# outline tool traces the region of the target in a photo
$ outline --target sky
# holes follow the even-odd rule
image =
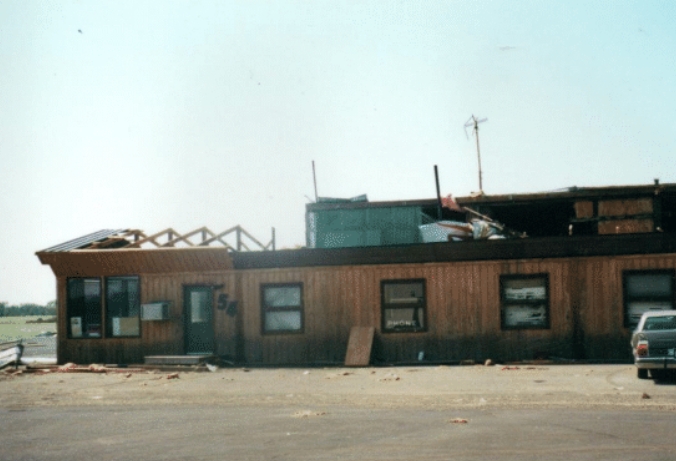
[[[101,229],[137,228],[153,234],[169,227],[183,233],[205,225],[218,233],[238,224],[266,243],[275,227],[277,249],[305,245],[305,205],[315,199],[312,164],[314,160],[318,196],[348,198],[366,193],[371,201],[435,198],[434,165],[438,165],[442,195],[465,196],[479,190],[476,142],[464,125],[472,115],[488,119],[479,126],[484,193],[489,194],[542,192],[567,188],[676,182],[673,160],[676,149],[676,1],[483,1],[146,1],[45,1],[1,0],[0,13],[0,302],[43,304],[56,298],[55,278],[48,266],[42,266],[34,252]]]

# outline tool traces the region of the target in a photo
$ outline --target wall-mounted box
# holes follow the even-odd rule
[[[169,313],[170,301],[160,301],[156,302],[144,304],[141,305],[141,317],[143,321],[162,320],[169,320]]]

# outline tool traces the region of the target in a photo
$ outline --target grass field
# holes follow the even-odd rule
[[[20,317],[0,317],[0,343],[4,342],[13,341],[20,339],[29,339],[34,338],[42,333],[49,332],[56,332],[56,322],[30,323],[25,322],[35,322],[40,316],[22,316]],[[42,318],[46,320],[50,316],[42,316]]]

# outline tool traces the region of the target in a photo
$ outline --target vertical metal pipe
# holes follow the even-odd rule
[[[442,218],[442,207],[440,191],[440,186],[439,182],[438,169],[437,165],[434,165],[435,180],[436,184],[437,200],[437,216],[440,221]]]
[[[316,176],[315,163],[313,159],[312,163],[313,179],[314,185],[315,199],[315,203],[318,199],[317,183]]]
[[[476,118],[474,118],[474,125],[476,137],[477,154],[478,158],[479,178],[479,192],[483,194],[482,178],[482,174],[481,161],[480,152],[479,133],[478,122]]]
[[[275,251],[276,249],[276,236],[275,227],[272,227],[272,250]]]

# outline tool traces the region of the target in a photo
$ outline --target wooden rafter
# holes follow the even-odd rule
[[[112,246],[120,247],[129,246],[128,240],[123,237],[119,236],[111,237],[105,239],[101,241],[92,243],[88,248],[89,249],[108,248]]]
[[[204,241],[199,245],[203,246],[207,246],[211,243],[215,241],[219,241],[226,246],[230,247],[231,246],[221,239],[230,233],[235,232],[239,229],[241,229],[239,225],[238,225],[218,234],[213,234],[212,232],[212,237]]]
[[[243,241],[243,237],[262,250],[274,249],[274,232],[273,238],[266,246],[239,225],[237,225],[219,233],[214,232],[205,226],[199,228],[184,234],[178,232],[172,228],[167,228],[151,235],[147,235],[139,230],[131,230],[126,232],[122,235],[112,237],[103,242],[92,246],[91,248],[102,248],[109,245],[114,245],[121,240],[128,242],[127,248],[140,248],[145,244],[152,244],[156,247],[160,248],[173,247],[177,244],[182,242],[186,245],[191,247],[198,246],[208,246],[214,243],[219,243],[225,247],[233,251],[251,251],[250,245]],[[224,239],[231,234],[235,234],[236,242],[235,247]],[[133,241],[129,241],[129,237],[133,237]]]

